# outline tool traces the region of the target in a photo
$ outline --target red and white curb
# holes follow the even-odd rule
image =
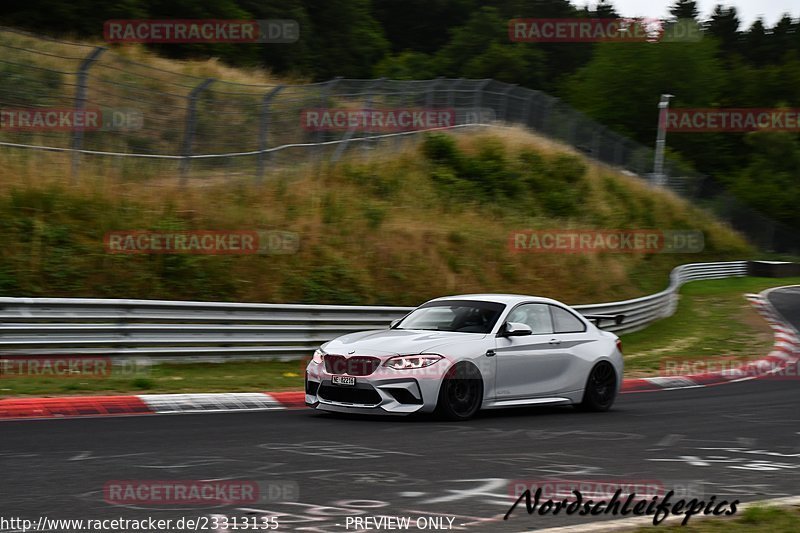
[[[305,408],[305,396],[302,390],[264,393],[150,394],[145,395],[38,398],[18,398],[0,399],[0,420],[145,415],[162,414],[216,413],[246,411],[266,411]],[[769,290],[759,294],[749,294],[745,296],[773,328],[775,341],[772,351],[764,358],[756,360],[736,370],[679,376],[665,376],[637,379],[627,379],[623,382],[622,393],[652,392],[670,390],[704,387],[768,377],[800,361],[800,335],[773,309],[766,296]]]
[[[100,396],[45,398],[12,398],[0,400],[0,420],[42,418],[53,418],[169,414],[204,413],[220,413],[225,412],[283,410],[293,408],[304,407],[304,393],[300,391],[289,391],[285,392],[257,393],[157,394],[129,396]]]
[[[796,370],[800,360],[800,337],[793,327],[787,323],[772,306],[766,296],[773,288],[758,294],[746,294],[746,298],[765,319],[773,330],[774,338],[773,348],[767,356],[750,362],[740,368],[730,370],[669,377],[658,377],[624,380],[622,393],[646,392],[705,387],[756,379],[769,379],[789,369]]]

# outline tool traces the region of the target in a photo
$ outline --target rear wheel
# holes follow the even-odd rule
[[[480,373],[477,368],[469,364],[461,364],[451,368],[444,377],[439,394],[436,411],[442,417],[449,420],[466,420],[473,417],[481,407],[483,396],[483,383]]]
[[[617,390],[617,378],[615,368],[609,363],[604,361],[597,364],[591,371],[587,381],[582,402],[576,406],[580,410],[596,412],[608,411],[614,402]]]

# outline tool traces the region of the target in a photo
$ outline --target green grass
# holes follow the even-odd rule
[[[113,369],[108,377],[90,379],[78,377],[45,379],[33,378],[10,378],[0,379],[0,396],[36,396],[87,395],[109,393],[124,393],[128,394],[147,393],[233,392],[259,392],[302,389],[305,361],[292,361],[288,362],[271,361],[265,362],[200,363],[184,364],[165,364],[139,369],[134,373],[127,372],[123,375],[116,375]]]
[[[753,507],[746,510],[732,519],[718,518],[714,517],[698,520],[695,516],[694,521],[690,520],[687,526],[660,525],[657,530],[661,532],[675,533],[679,532],[684,533],[737,532],[760,533],[792,533],[800,531],[800,507],[795,506],[790,508],[766,507]],[[639,529],[640,532],[653,531],[652,527]]]
[[[747,278],[692,282],[683,287],[677,313],[671,317],[658,322],[644,330],[622,337],[626,359],[626,375],[631,377],[658,373],[660,359],[669,357],[684,358],[726,355],[754,358],[767,354],[773,342],[771,329],[742,296],[746,293],[759,292],[770,287],[800,283],[800,278]],[[268,361],[260,362],[165,364],[137,370],[136,374],[116,375],[113,371],[109,377],[100,379],[65,378],[59,379],[10,378],[0,379],[0,396],[101,394],[106,393],[130,393],[248,392],[302,389],[305,361],[288,362]]]
[[[744,297],[745,293],[757,293],[770,287],[795,284],[800,284],[800,278],[769,278],[748,277],[692,282],[682,287],[677,312],[671,317],[660,321],[641,331],[622,336],[623,345],[626,361],[626,372],[630,374],[651,374],[656,372],[663,358],[697,358],[713,356],[733,356],[743,358],[756,358],[767,354],[772,344],[773,338],[771,330]]]

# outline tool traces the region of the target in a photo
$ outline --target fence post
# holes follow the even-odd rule
[[[320,107],[325,107],[327,103],[327,100],[332,90],[339,82],[343,78],[340,76],[335,77],[335,78],[324,83],[322,89],[320,89]],[[321,127],[316,134],[316,141],[319,145],[316,150],[320,157],[324,151],[324,147],[319,143],[323,143],[325,132]]]
[[[425,107],[429,109],[433,107],[435,97],[436,87],[445,79],[442,77],[437,77],[430,86],[426,95]]]
[[[448,108],[455,108],[455,89],[465,81],[465,78],[459,78],[453,82],[450,86],[448,93]]]
[[[355,127],[349,127],[341,142],[337,146],[331,159],[331,162],[337,162],[346,149],[350,139],[355,135]],[[374,81],[367,86],[366,91],[367,97],[365,103],[365,109],[370,111],[372,104],[372,99],[373,95],[372,92],[375,86],[379,86],[386,80],[385,76]]]
[[[267,155],[265,151],[267,147],[270,115],[270,102],[278,93],[284,89],[284,85],[279,85],[268,92],[263,96],[259,130],[257,169],[256,182],[260,184],[263,180],[265,168],[265,159]]]
[[[502,92],[503,100],[503,121],[508,122],[509,93],[517,87],[517,84],[510,84],[506,90]]]
[[[382,77],[370,83],[367,87],[367,97],[365,102],[365,106],[367,110],[372,108],[375,92],[379,90],[387,78]],[[369,149],[369,144],[374,141],[365,141],[361,143],[362,145],[362,149],[365,151]],[[368,129],[366,133],[370,136],[374,132]],[[375,142],[380,142],[376,140]],[[380,130],[378,133],[380,134]]]
[[[555,107],[558,105],[559,101],[557,98],[552,97],[548,97],[547,101],[541,108],[541,131],[547,135],[554,136],[554,132],[550,129],[548,129],[550,118],[553,113]]]
[[[88,78],[88,70],[92,65],[106,49],[102,47],[95,47],[81,63],[77,74],[77,78],[75,100],[75,108],[76,114],[82,113],[86,107]],[[72,142],[72,179],[77,181],[81,155],[78,151],[82,149],[83,139],[83,128],[76,128],[73,133]]]
[[[473,105],[479,124],[483,124],[482,106],[483,100],[483,94],[484,88],[493,80],[489,79],[484,79],[475,89],[475,93],[473,97]],[[465,123],[467,122],[465,119]]]
[[[577,136],[579,117],[576,112],[572,111],[572,117],[570,121],[568,139],[567,141],[571,147],[577,147]]]
[[[595,129],[592,133],[592,143],[591,150],[592,154],[591,157],[599,161],[602,161],[600,154],[600,132]]]
[[[190,167],[190,160],[192,153],[192,148],[196,125],[196,109],[198,96],[210,85],[215,81],[212,77],[205,80],[195,87],[189,94],[185,125],[184,139],[181,166],[181,184],[185,183],[185,180]]]
[[[531,113],[533,101],[537,96],[537,92],[533,90],[528,90],[529,94],[524,103],[523,111],[524,125],[527,127],[533,127],[531,117]]]
[[[623,145],[617,137],[614,144],[614,164],[617,166],[623,166],[622,162],[623,156],[623,149],[624,149]]]

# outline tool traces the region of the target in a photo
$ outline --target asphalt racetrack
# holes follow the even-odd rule
[[[346,518],[384,515],[435,518],[461,531],[522,531],[615,518],[611,516],[527,515],[522,504],[507,521],[501,519],[511,505],[514,484],[566,479],[599,482],[654,482],[691,496],[748,501],[795,495],[800,491],[800,392],[796,379],[748,381],[704,388],[621,395],[611,413],[583,414],[571,408],[542,408],[489,412],[468,423],[448,423],[427,419],[368,418],[331,416],[303,409],[252,413],[21,421],[0,423],[0,498],[3,516],[67,519],[201,517],[277,516],[280,531],[359,531]],[[105,502],[103,488],[111,480],[259,480],[286,489],[257,504],[206,506],[138,506]],[[784,317],[800,325],[800,290],[773,291],[769,298]]]

